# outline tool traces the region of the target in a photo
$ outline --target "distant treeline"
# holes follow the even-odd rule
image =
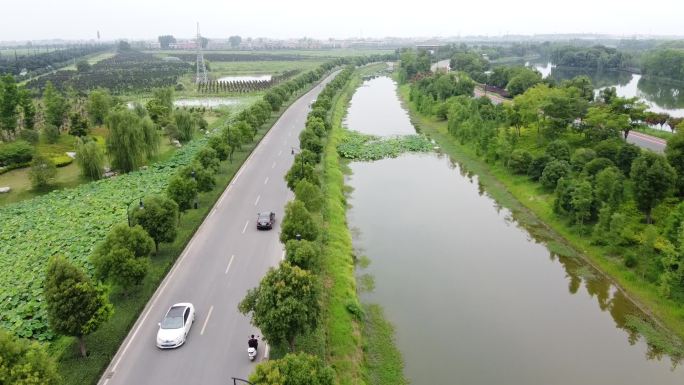
[[[556,65],[561,66],[589,68],[600,70],[618,70],[628,68],[633,62],[630,55],[613,48],[600,45],[589,47],[584,47],[566,46],[557,48],[552,52],[551,59]]]
[[[663,49],[658,49],[645,54],[642,60],[641,72],[645,75],[649,75],[654,76],[671,78],[680,81],[684,81],[684,49],[665,48]]]
[[[0,74],[10,74],[17,76],[24,70],[28,71],[27,75],[36,75],[47,72],[53,69],[67,64],[77,58],[111,49],[112,45],[83,45],[75,47],[70,47],[49,52],[25,55],[16,55],[5,53],[0,56]]]
[[[209,53],[205,52],[203,55],[206,60],[213,61],[229,62],[234,61],[244,62],[255,61],[295,61],[304,60],[310,58],[306,56],[290,54],[262,54],[250,53],[244,54],[222,53]],[[196,61],[196,54],[182,53],[170,55],[176,57],[177,57],[183,61],[192,62]]]
[[[99,62],[81,71],[63,70],[33,80],[26,84],[28,88],[41,92],[49,80],[57,89],[64,90],[71,87],[77,91],[84,91],[99,88],[104,88],[116,93],[141,90],[146,91],[162,87],[175,86],[180,75],[193,71],[193,66],[184,62],[171,62],[162,60],[152,55],[136,51],[121,51],[117,55]]]

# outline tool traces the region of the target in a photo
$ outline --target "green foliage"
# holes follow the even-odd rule
[[[101,178],[103,174],[104,160],[104,155],[95,141],[89,140],[84,141],[79,139],[76,145],[76,160],[83,176],[91,180],[97,180]]]
[[[283,358],[275,360],[270,360],[259,364],[249,378],[250,382],[262,385],[335,385],[335,373],[330,367],[326,366],[320,358],[303,353],[298,354],[287,354]]]
[[[417,74],[427,72],[430,70],[431,61],[429,55],[426,51],[422,51],[416,52],[412,50],[405,50],[400,57],[400,75],[399,73],[400,82],[404,83],[414,78]],[[329,110],[329,107],[325,108]]]
[[[669,165],[664,157],[647,151],[636,158],[632,164],[630,175],[634,185],[634,197],[638,208],[647,214],[647,219],[650,221],[650,214],[652,209],[665,198],[671,194],[675,185],[676,177],[676,172],[673,167]]]
[[[307,209],[311,212],[318,212],[321,210],[323,202],[323,196],[320,187],[311,183],[305,179],[298,182],[294,191],[296,199],[304,203]]]
[[[377,160],[389,157],[396,157],[405,152],[426,152],[432,150],[433,145],[425,136],[417,135],[410,135],[398,137],[384,138],[364,134],[354,131],[350,131],[345,134],[343,141],[338,145],[337,150],[340,155],[345,158],[355,160],[368,161]]]
[[[557,160],[569,162],[570,158],[571,149],[567,142],[562,140],[555,140],[547,145],[545,152],[548,157],[553,160]]]
[[[302,180],[306,180],[313,184],[319,183],[318,175],[311,164],[305,163],[300,160],[304,158],[299,158],[299,161],[293,164],[293,166],[288,171],[285,176],[285,180],[289,189],[294,190],[297,184]]]
[[[571,173],[571,169],[569,163],[563,160],[551,160],[544,168],[539,180],[542,186],[548,189],[555,189],[557,183],[560,178],[568,175]]]
[[[127,291],[141,283],[145,277],[149,268],[149,257],[155,246],[155,242],[140,225],[130,227],[126,224],[119,224],[112,228],[104,241],[97,246],[91,257],[91,262],[94,267],[96,277],[104,281],[109,281]]]
[[[618,69],[622,69],[626,67],[630,64],[630,56],[616,49],[598,45],[587,47],[583,47],[568,45],[554,49],[551,56],[552,61],[559,66],[586,68],[590,68],[598,70]]]
[[[486,79],[485,71],[489,68],[489,64],[487,60],[483,58],[481,54],[474,52],[463,51],[465,52],[458,52],[453,55],[450,61],[450,69],[464,72],[474,79],[474,80],[482,82]]]
[[[622,202],[624,198],[624,178],[621,172],[616,167],[608,167],[597,173],[595,177],[595,195],[597,202],[605,204],[612,209],[616,209]]]
[[[684,79],[684,52],[680,49],[665,48],[652,51],[643,56],[641,63],[642,74],[681,80]]]
[[[29,172],[29,176],[33,189],[42,189],[50,185],[54,180],[57,171],[54,162],[49,158],[41,154],[36,154],[31,163],[31,168]]]
[[[286,260],[291,264],[306,270],[311,270],[319,265],[320,251],[316,243],[304,239],[300,240],[292,239],[287,241],[285,246],[286,252]]]
[[[158,152],[160,144],[160,137],[154,124],[152,120],[149,117],[145,116],[139,121],[139,123],[143,141],[143,150],[146,158],[150,159],[155,156]]]
[[[589,162],[596,158],[596,153],[593,149],[587,148],[577,148],[573,153],[572,158],[571,156],[570,162],[574,171],[579,171],[583,170],[585,165]]]
[[[580,232],[582,232],[584,223],[590,218],[593,201],[593,191],[591,183],[586,180],[581,180],[573,189],[571,202],[574,210],[575,220],[580,226]]]
[[[188,142],[193,138],[196,127],[196,121],[188,111],[181,109],[174,112],[173,116],[178,132],[176,139],[182,142]]]
[[[81,60],[80,60],[76,63],[76,67],[78,72],[83,73],[90,71],[91,67],[90,63],[87,60],[83,59]]]
[[[227,144],[227,140],[220,136],[213,136],[209,139],[208,144],[216,153],[216,155],[220,161],[227,160],[231,152],[231,147]]]
[[[44,137],[47,143],[52,144],[57,143],[59,140],[60,136],[60,132],[58,127],[51,124],[50,123],[46,123],[42,131]]]
[[[61,382],[58,373],[55,361],[51,356],[47,354],[39,344],[29,342],[15,338],[6,332],[0,329],[0,383],[4,384],[23,385],[59,385]]]
[[[45,122],[58,128],[61,127],[66,117],[69,107],[68,101],[62,96],[60,92],[55,89],[51,82],[47,82],[43,95],[43,102],[45,106]]]
[[[39,142],[40,137],[38,131],[31,129],[24,129],[19,132],[19,139],[35,145]]]
[[[320,319],[321,310],[319,301],[320,291],[319,283],[314,275],[309,272],[284,261],[277,269],[271,268],[256,288],[250,289],[237,308],[244,314],[251,313],[253,325],[259,328],[266,339],[272,344],[289,344],[290,351],[294,351],[296,337],[316,327]]]
[[[298,233],[302,239],[313,241],[317,238],[319,230],[312,216],[303,202],[296,200],[288,202],[285,208],[285,214],[281,226],[281,231],[280,238],[281,242],[286,243],[288,240],[295,239]]]
[[[90,129],[88,119],[83,115],[77,112],[69,113],[69,134],[73,136],[82,137],[88,135]]]
[[[583,172],[589,176],[593,177],[598,173],[603,170],[610,167],[614,167],[614,163],[609,159],[600,157],[594,159],[587,163],[583,169]]]
[[[216,183],[213,170],[205,169],[199,162],[195,161],[190,165],[186,166],[179,171],[178,175],[187,180],[192,180],[196,182],[197,191],[202,192],[211,191],[215,187]]]
[[[145,137],[141,125],[140,119],[133,111],[127,110],[113,110],[107,117],[106,122],[109,132],[106,142],[107,152],[111,159],[112,167],[125,172],[129,172],[138,169],[142,164],[145,158],[146,147],[145,146]]]
[[[513,96],[519,95],[523,93],[535,85],[541,82],[542,80],[541,74],[537,71],[533,69],[525,67],[520,67],[520,69],[511,77],[506,86],[506,88],[510,95]]]
[[[526,174],[533,159],[533,158],[529,151],[520,149],[515,149],[517,150],[513,150],[508,160],[507,165],[515,174]]]
[[[202,168],[213,173],[217,173],[220,165],[217,152],[209,146],[207,146],[198,152],[196,159],[199,163]]]
[[[144,208],[133,209],[131,214],[132,224],[141,226],[154,241],[156,253],[159,249],[159,243],[164,242],[173,242],[177,236],[178,218],[179,213],[178,204],[174,201],[162,195],[156,195],[144,198]]]
[[[29,162],[33,159],[34,149],[28,142],[22,140],[18,140],[13,142],[0,144],[0,166],[10,166],[14,165],[25,164]]]
[[[184,212],[192,207],[193,203],[198,192],[198,185],[196,181],[191,178],[184,177],[176,175],[170,180],[167,189],[167,195],[178,204],[180,212]]]
[[[113,312],[113,306],[108,302],[106,290],[95,284],[78,268],[63,257],[52,257],[49,262],[45,276],[45,299],[49,323],[52,330],[57,333],[78,338],[80,342],[81,353],[85,358],[86,352],[83,337],[97,330],[99,326],[110,318]]]
[[[90,91],[86,104],[86,109],[93,125],[103,125],[109,111],[113,104],[113,101],[108,91],[104,89],[97,89]]]
[[[18,108],[21,101],[21,97],[13,76],[9,74],[0,77],[0,130],[5,138],[13,138],[17,130]]]

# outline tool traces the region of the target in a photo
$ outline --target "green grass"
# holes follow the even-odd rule
[[[648,127],[644,128],[640,128],[635,130],[636,131],[656,137],[667,140],[673,136],[674,134],[673,132],[669,131],[660,130]]]
[[[422,132],[435,139],[442,149],[469,171],[477,174],[480,182],[497,202],[510,209],[517,221],[529,231],[536,239],[546,242],[552,251],[583,257],[586,261],[607,275],[610,280],[622,288],[625,293],[645,314],[649,315],[661,334],[673,333],[680,338],[684,338],[684,307],[679,303],[659,295],[657,286],[640,278],[619,260],[609,257],[605,249],[591,243],[590,237],[580,235],[575,227],[571,227],[552,212],[553,195],[542,191],[537,183],[524,176],[513,175],[500,164],[489,164],[478,157],[473,149],[461,144],[447,132],[446,122],[433,119],[419,114],[408,101],[408,85],[402,85],[399,94],[409,108],[412,119]]]
[[[393,326],[385,319],[382,309],[379,305],[368,304],[364,306],[366,316],[363,331],[367,371],[366,382],[375,385],[405,385],[409,383],[403,375],[403,360],[400,352],[395,345],[394,330]]]
[[[392,341],[392,330],[377,311],[371,313],[369,318],[362,316],[363,312],[357,293],[353,252],[352,237],[346,221],[346,188],[344,184],[344,175],[347,170],[346,165],[337,152],[337,147],[346,135],[342,123],[349,102],[363,75],[375,72],[380,68],[384,68],[384,64],[365,66],[356,72],[349,83],[333,101],[333,108],[331,114],[332,129],[326,144],[323,162],[323,184],[326,202],[324,210],[326,244],[323,253],[321,272],[325,287],[323,320],[326,336],[326,360],[336,371],[339,384],[361,384],[372,378],[395,379],[403,379],[401,369],[401,358]],[[402,384],[405,382],[385,382],[389,384]],[[390,371],[395,371],[393,377],[388,375]],[[368,358],[369,350],[374,355]],[[371,349],[364,352],[364,347]]]
[[[173,243],[160,245],[159,253],[152,257],[152,265],[150,271],[140,289],[128,297],[113,293],[111,299],[115,308],[114,316],[96,332],[86,337],[86,342],[90,355],[84,359],[79,356],[76,341],[69,337],[62,337],[50,344],[50,352],[55,356],[60,357],[58,364],[60,374],[64,377],[64,384],[77,384],[82,385],[95,384],[108,364],[158,286],[192,237],[239,168],[286,108],[304,92],[304,90],[292,98],[290,102],[261,127],[254,142],[235,152],[233,162],[223,161],[216,177],[216,188],[209,192],[199,194],[199,209],[188,211],[182,215],[177,238]],[[222,124],[221,119],[215,124]]]
[[[294,70],[298,69],[302,71],[312,70],[322,64],[325,60],[314,59],[312,60],[288,61],[267,61],[241,62],[237,61],[233,62],[210,62],[210,72],[213,77],[247,75],[271,74],[274,75],[290,70]]]

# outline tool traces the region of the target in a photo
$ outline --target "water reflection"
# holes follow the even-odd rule
[[[410,154],[374,162],[353,162],[348,182],[354,189],[349,198],[348,223],[361,231],[354,236],[354,244],[374,261],[362,272],[373,276],[373,291],[361,293],[362,299],[383,305],[387,316],[396,326],[397,342],[406,362],[406,375],[415,384],[611,384],[680,384],[684,382],[684,372],[661,352],[645,343],[644,339],[628,327],[629,316],[644,317],[638,308],[608,280],[580,258],[550,253],[546,245],[530,236],[545,225],[531,220],[528,229],[519,226],[514,214],[491,199],[476,176],[446,155],[434,154]],[[395,89],[382,87],[385,91],[374,94],[374,103],[360,115],[346,117],[350,128],[372,133],[377,121],[375,113],[397,103]]]
[[[607,87],[615,87],[619,96],[631,98],[638,97],[648,105],[651,112],[666,113],[675,117],[684,117],[684,84],[672,80],[648,77],[621,71],[598,71],[587,69],[560,67],[555,67],[549,62],[532,64],[535,68],[557,82],[570,79],[582,75],[588,76],[597,90]]]

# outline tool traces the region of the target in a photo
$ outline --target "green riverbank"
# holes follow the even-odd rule
[[[399,88],[399,95],[407,108],[416,127],[436,141],[444,151],[457,161],[468,171],[478,175],[479,182],[496,201],[510,210],[518,222],[524,227],[537,239],[545,242],[550,250],[555,253],[568,256],[581,256],[589,263],[606,274],[619,287],[647,314],[651,316],[654,327],[647,322],[635,322],[631,325],[644,335],[651,344],[674,356],[681,355],[679,344],[671,338],[673,333],[680,338],[684,338],[684,310],[677,302],[660,297],[656,286],[641,279],[632,272],[619,260],[606,257],[600,247],[592,244],[590,239],[579,235],[553,214],[553,195],[540,195],[537,186],[525,176],[513,175],[499,164],[490,164],[479,158],[473,149],[461,144],[447,132],[447,121],[439,121],[418,113],[414,106],[409,101],[409,85],[404,85]]]
[[[403,363],[400,353],[394,343],[393,328],[383,317],[379,306],[374,305],[362,307],[357,296],[355,273],[355,261],[351,234],[348,228],[346,218],[346,188],[344,184],[344,174],[349,171],[337,152],[337,146],[345,135],[342,122],[351,99],[363,76],[384,68],[386,64],[379,64],[362,67],[355,72],[350,82],[333,102],[331,118],[332,130],[327,141],[322,166],[323,186],[325,197],[324,217],[326,224],[326,244],[323,254],[322,268],[326,290],[324,301],[324,321],[328,351],[326,357],[337,373],[340,384],[402,385],[406,383],[402,373]]]

